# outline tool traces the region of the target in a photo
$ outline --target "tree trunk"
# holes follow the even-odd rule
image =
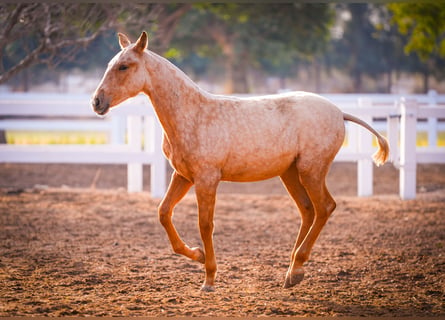
[[[247,58],[247,53],[243,52],[239,57],[234,57],[233,64],[232,78],[233,86],[234,93],[250,93],[249,86],[247,76],[248,71]]]
[[[227,94],[232,94],[234,91],[233,72],[234,72],[233,69],[234,68],[232,59],[229,57],[228,56],[225,62],[225,80],[224,93]]]
[[[0,130],[0,144],[5,144],[7,143],[6,138],[6,131],[2,130]]]
[[[386,91],[388,94],[391,93],[392,87],[392,70],[388,70],[387,75],[387,87]]]
[[[29,69],[27,68],[22,71],[22,83],[23,87],[22,88],[23,92],[28,92],[30,87],[29,84]]]
[[[354,93],[361,93],[362,91],[362,73],[360,71],[356,71],[354,74]]]
[[[423,74],[423,93],[428,93],[429,89],[429,73],[428,68],[425,68]]]
[[[228,33],[226,31],[220,24],[209,25],[209,32],[221,48],[225,59],[225,86],[224,90],[226,94],[239,93],[249,93],[249,87],[247,79],[248,53],[243,49],[240,54],[235,48],[237,39],[236,35]]]
[[[280,85],[280,89],[283,90],[287,89],[286,86],[286,78],[285,76],[281,76],[279,80]]]
[[[321,91],[321,66],[318,60],[319,59],[315,59],[313,63],[313,67],[315,84],[314,83],[316,93],[320,93]]]

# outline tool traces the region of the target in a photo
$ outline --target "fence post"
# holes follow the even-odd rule
[[[433,148],[437,147],[437,142],[438,122],[436,117],[431,117],[429,118],[428,119],[428,147],[432,147]],[[428,95],[428,107],[433,108],[437,106],[437,92],[434,90],[429,90]]]
[[[153,156],[151,165],[150,170],[151,174],[150,176],[151,196],[154,198],[161,198],[164,196],[166,188],[166,161],[163,155],[162,150],[162,139],[163,133],[162,129],[160,125],[156,120],[154,116],[146,116],[145,119],[144,134],[145,132],[145,151],[151,153]]]
[[[417,126],[417,101],[411,99],[407,100],[402,96],[400,105],[401,109],[400,130],[400,160],[399,183],[399,191],[400,197],[404,200],[416,198],[416,148]]]
[[[114,144],[125,144],[125,132],[126,134],[125,125],[125,120],[122,116],[114,115],[111,118],[111,133],[109,133],[109,143]]]
[[[400,110],[400,106],[399,101],[395,101],[395,104],[398,111],[396,114],[389,114],[387,117],[387,134],[390,151],[390,160],[394,166],[398,169],[400,166],[399,138],[399,132]]]
[[[357,165],[357,173],[358,195],[360,197],[371,196],[373,193],[373,164],[370,156],[363,159],[359,159]],[[358,148],[359,154],[372,154],[372,137],[371,133],[367,130],[358,130]],[[367,108],[372,106],[372,101],[368,98],[362,97],[358,99],[358,108]],[[362,120],[363,120],[372,126],[372,116],[365,115],[367,116],[361,116]]]
[[[128,144],[132,150],[140,151],[142,147],[141,135],[142,136],[142,116],[135,116],[131,115],[133,116],[128,116],[127,122]],[[143,163],[128,163],[127,168],[127,188],[128,192],[141,192],[143,189]]]

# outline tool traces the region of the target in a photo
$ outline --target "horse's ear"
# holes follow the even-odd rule
[[[135,50],[139,51],[137,52],[142,52],[147,48],[148,44],[148,36],[146,32],[144,31],[143,31],[140,36],[135,45]]]
[[[125,34],[119,33],[118,34],[119,42],[121,49],[123,49],[127,47],[127,46],[131,44],[130,40],[128,38]]]

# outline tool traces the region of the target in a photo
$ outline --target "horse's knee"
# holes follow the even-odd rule
[[[199,227],[202,234],[207,234],[212,233],[214,228],[214,224],[212,220],[207,218],[200,218],[199,221]]]
[[[165,226],[171,222],[171,211],[168,205],[161,203],[159,207],[158,208],[158,216],[160,223],[164,226]]]
[[[299,202],[300,209],[305,212],[305,214],[309,215],[313,215],[314,211],[314,207],[311,200],[308,196],[301,197],[301,198]]]
[[[311,225],[312,225],[313,222],[315,217],[315,209],[311,201],[308,198],[308,201],[303,203],[303,210],[299,209],[301,210],[301,215],[304,223]]]

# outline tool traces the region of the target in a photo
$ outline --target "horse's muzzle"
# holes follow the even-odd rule
[[[109,110],[109,103],[103,100],[106,100],[102,97],[99,96],[101,96],[100,94],[93,98],[91,103],[94,111],[99,115],[105,115]]]

